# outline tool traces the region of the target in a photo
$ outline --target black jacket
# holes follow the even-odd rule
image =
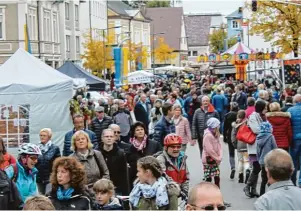
[[[130,153],[131,144],[125,142],[121,140],[117,141],[117,146],[122,149],[123,149],[126,155]]]
[[[280,110],[283,112],[287,112],[288,109],[294,106],[292,105],[294,104],[285,104],[285,106]]]
[[[224,126],[223,134],[224,138],[224,142],[229,143],[227,144],[232,144],[231,139],[232,123],[233,122],[235,122],[237,117],[237,112],[231,111],[225,115]]]
[[[49,178],[52,171],[52,166],[55,159],[61,156],[60,150],[59,147],[53,144],[49,147],[49,150],[38,157],[38,164],[37,162],[36,167],[38,170],[37,179],[37,183],[41,183],[48,184],[49,182]]]
[[[112,118],[108,116],[104,116],[103,120],[100,122],[97,117],[93,118],[93,119],[90,125],[89,129],[93,131],[96,135],[99,142],[100,144],[101,142],[101,138],[102,132],[103,130],[108,128],[109,126],[109,125],[113,124],[113,122]]]
[[[149,117],[148,113],[149,113],[148,109],[148,105],[146,105],[147,111],[145,109],[141,103],[142,102],[138,102],[135,107],[134,109],[134,113],[137,121],[143,122],[146,128],[148,128],[149,121]]]
[[[57,194],[52,194],[47,197],[50,199],[56,210],[91,210],[92,206],[92,204],[89,198],[90,197],[88,197],[81,193],[74,193],[70,199],[66,200],[59,200],[56,195]]]
[[[130,181],[131,189],[133,184],[133,183],[136,178],[137,170],[137,161],[141,158],[146,156],[150,156],[160,151],[162,151],[162,147],[160,143],[155,141],[149,140],[148,138],[146,147],[143,151],[139,151],[132,145],[131,144],[130,153],[127,158],[130,166]]]
[[[102,153],[106,163],[109,170],[110,176],[111,181],[112,181],[116,188],[116,192],[123,195],[128,195],[130,190],[129,189],[129,181],[127,165],[127,161],[126,156],[124,150],[119,148],[116,143],[113,145],[113,149],[110,151],[105,151],[103,148],[103,144],[102,144],[100,149]]]

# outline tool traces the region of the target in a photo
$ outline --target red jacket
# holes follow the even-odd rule
[[[0,169],[3,170],[7,167],[12,164],[16,164],[16,160],[13,156],[8,153],[5,153],[3,156],[3,163],[0,164]]]
[[[292,138],[292,130],[290,117],[290,113],[286,112],[268,112],[266,115],[267,119],[271,124],[273,128],[273,134],[275,138],[277,145],[280,148],[289,148]]]

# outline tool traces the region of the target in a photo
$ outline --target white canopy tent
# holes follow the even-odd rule
[[[128,84],[137,84],[146,83],[150,83],[152,79],[154,76],[154,74],[143,70],[139,70],[139,71],[132,72],[128,74],[127,79],[128,80]]]
[[[179,67],[171,65],[168,66],[155,68],[154,71],[155,74],[165,74],[169,72],[179,72],[185,70],[185,67]]]
[[[18,49],[16,53],[7,60],[0,68],[0,134],[3,138],[7,147],[10,151],[14,152],[21,142],[39,143],[39,131],[43,128],[51,128],[53,132],[52,141],[62,148],[65,133],[72,128],[72,122],[69,113],[69,101],[72,97],[73,82],[71,78],[57,71],[22,49]]]

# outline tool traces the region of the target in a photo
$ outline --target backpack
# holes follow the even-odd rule
[[[20,195],[15,184],[12,180],[10,180],[5,171],[0,169],[0,210],[16,210],[18,209],[22,202]]]

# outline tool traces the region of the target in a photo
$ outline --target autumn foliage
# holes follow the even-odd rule
[[[85,39],[84,46],[85,50],[81,57],[84,61],[83,65],[86,69],[90,69],[94,75],[98,75],[96,76],[101,77],[103,76],[103,72],[104,68],[111,69],[114,64],[112,52],[112,48],[111,46],[114,40],[114,35],[112,35],[99,39],[93,39],[90,35],[90,33],[87,33],[84,35]]]
[[[175,58],[176,58],[177,55],[174,53],[174,49],[169,46],[169,45],[165,43],[164,38],[159,38],[159,42],[157,48],[155,48],[154,53],[155,59],[161,62],[164,62],[165,64],[169,61]]]
[[[263,36],[266,41],[271,41],[272,44],[281,48],[284,53],[289,53],[293,51],[295,56],[298,56],[299,45],[301,44],[300,35],[301,37],[301,7],[296,5],[285,4],[272,1],[258,0],[257,3],[257,11],[252,13],[251,22],[251,28],[250,32],[253,34],[258,34]],[[251,7],[249,4],[247,7]]]

